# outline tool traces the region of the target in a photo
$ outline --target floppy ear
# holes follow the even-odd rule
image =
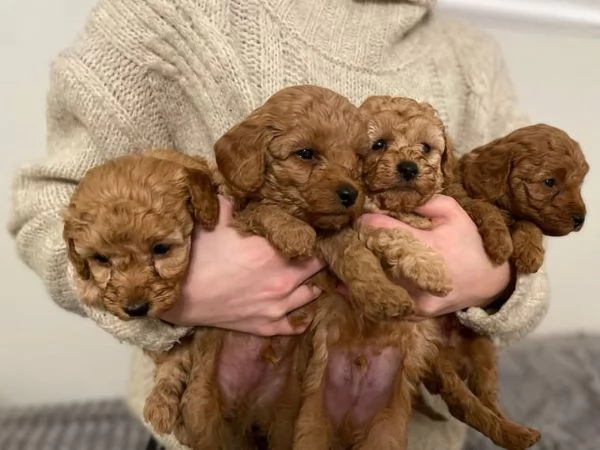
[[[270,139],[268,121],[264,114],[254,112],[246,119],[232,128],[215,143],[214,150],[216,162],[219,170],[227,182],[236,189],[244,193],[252,193],[260,188],[264,180],[266,150]]]
[[[219,203],[216,188],[209,173],[199,170],[191,169],[187,169],[188,175],[188,186],[190,197],[190,208],[195,221],[204,229],[209,230],[213,230],[218,222],[219,216]]]
[[[511,158],[512,156],[511,150],[509,145],[504,145],[493,142],[476,149],[462,157],[459,163],[459,170],[461,174],[464,186],[470,195],[492,202],[497,202],[507,194],[509,183],[509,178],[512,168]]]
[[[441,164],[441,168],[442,174],[444,178],[444,185],[446,186],[452,183],[456,177],[457,163],[455,153],[454,146],[446,131],[445,133],[444,131],[445,149],[442,155]]]
[[[88,263],[76,251],[74,241],[71,236],[72,220],[68,212],[66,212],[64,221],[63,237],[67,246],[67,256],[69,260],[79,277],[85,280],[90,279],[90,271]]]

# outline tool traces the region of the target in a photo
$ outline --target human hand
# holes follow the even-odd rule
[[[314,300],[321,292],[318,288],[302,284],[324,266],[318,259],[292,263],[275,251],[265,239],[257,236],[242,236],[230,226],[232,214],[232,206],[228,200],[220,196],[220,221],[214,231],[196,229],[192,241],[192,247],[187,279],[183,285],[181,298],[174,307],[163,315],[163,319],[174,324],[188,326],[212,326],[266,336],[295,334],[305,330],[291,327],[286,314]]]
[[[446,261],[449,273],[453,281],[453,290],[445,297],[439,297],[419,290],[404,280],[397,280],[398,283],[407,289],[415,301],[415,319],[433,317],[476,306],[485,307],[497,299],[508,287],[511,279],[511,272],[508,262],[497,267],[490,261],[484,249],[482,240],[476,226],[467,214],[452,197],[438,195],[417,210],[419,214],[431,218],[433,226],[430,230],[420,230],[387,216],[378,214],[366,214],[359,219],[366,225],[377,228],[403,228],[411,231],[413,235],[442,255]]]

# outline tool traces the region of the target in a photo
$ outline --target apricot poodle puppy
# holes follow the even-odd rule
[[[67,246],[68,259],[75,270],[75,282],[78,298],[86,305],[104,309],[123,320],[130,320],[142,317],[158,317],[173,306],[179,295],[179,287],[185,276],[188,262],[192,230],[196,224],[210,230],[215,227],[218,217],[218,200],[206,161],[183,155],[171,149],[118,157],[88,171],[77,186],[65,211],[63,236]]]
[[[544,258],[543,235],[564,236],[583,227],[586,215],[586,207],[581,195],[581,186],[589,170],[589,166],[578,143],[562,130],[545,124],[538,124],[521,128],[478,148],[460,158],[457,178],[469,199],[486,202],[496,208],[487,208],[487,213],[479,213],[478,223],[486,248],[493,254],[499,236],[510,236],[511,244],[496,262],[501,263],[511,258],[518,273],[534,273],[540,269]]]

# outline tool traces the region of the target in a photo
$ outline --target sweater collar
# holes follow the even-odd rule
[[[436,0],[263,0],[263,4],[270,10],[271,14],[291,32],[297,34],[307,45],[321,50],[336,49],[338,56],[359,65],[363,62],[373,60],[372,55],[377,54],[383,57],[388,54],[389,46],[394,45],[413,29],[435,5]],[[366,43],[368,45],[356,45],[356,41]],[[370,55],[365,54],[366,50]]]

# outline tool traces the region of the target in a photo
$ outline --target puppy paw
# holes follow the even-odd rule
[[[169,434],[173,431],[178,413],[177,408],[177,403],[170,401],[158,392],[152,392],[146,401],[143,412],[144,419],[151,425],[157,433],[164,434]]]
[[[538,442],[541,438],[541,433],[535,429],[515,424],[508,428],[510,429],[505,430],[506,434],[504,442],[500,443],[502,447],[513,450],[527,450]]]
[[[527,274],[536,273],[542,266],[544,259],[544,252],[543,248],[535,248],[521,249],[516,248],[513,255],[513,260],[515,268],[518,273]]]
[[[370,313],[374,318],[383,319],[408,317],[414,313],[414,303],[404,288],[391,284],[388,286],[381,286],[371,295],[371,300],[368,304]]]
[[[541,440],[541,434],[539,431],[532,428],[527,428],[527,432],[524,437],[524,444],[526,445],[525,449],[527,449],[531,447]]]
[[[479,230],[487,254],[490,260],[496,265],[500,265],[508,261],[513,253],[513,243],[512,238],[508,229],[505,225],[501,227],[483,227]]]
[[[420,289],[433,295],[443,297],[449,294],[453,288],[452,279],[448,272],[444,258],[437,254],[429,251],[427,254],[422,254],[421,257],[406,258],[402,268],[402,275]]]
[[[309,227],[298,227],[291,229],[285,229],[275,230],[268,238],[274,247],[289,259],[300,258],[307,258],[313,256],[316,243],[316,234],[315,230]]]

